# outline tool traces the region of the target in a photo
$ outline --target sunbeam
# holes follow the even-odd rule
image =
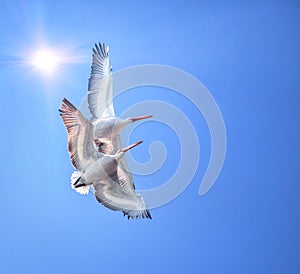
[[[34,68],[46,74],[53,74],[61,61],[61,57],[55,51],[48,49],[41,49],[37,51],[36,51],[31,60],[31,64],[32,64]]]

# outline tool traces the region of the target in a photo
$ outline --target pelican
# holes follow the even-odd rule
[[[151,218],[150,213],[145,204],[142,197],[136,193],[133,186],[126,181],[127,177],[124,178],[124,172],[120,172],[119,165],[125,153],[130,149],[140,144],[142,141],[136,143],[125,148],[121,148],[113,155],[97,151],[93,142],[94,136],[94,126],[92,122],[84,117],[80,111],[70,102],[65,97],[59,110],[68,134],[68,148],[72,164],[77,171],[72,175],[72,188],[83,188],[87,190],[91,185],[94,189],[96,200],[108,208],[117,211],[121,211],[129,218]]]
[[[95,139],[100,151],[110,154],[114,154],[121,147],[120,138],[120,134],[124,128],[126,126],[134,122],[153,117],[152,115],[148,115],[124,119],[119,118],[115,116],[113,101],[113,83],[112,68],[109,53],[109,48],[103,43],[98,45],[96,43],[93,49],[91,72],[88,85],[88,106],[95,129]]]

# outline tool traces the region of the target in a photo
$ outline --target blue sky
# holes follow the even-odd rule
[[[2,150],[0,216],[0,273],[299,273],[300,242],[299,238],[300,222],[299,150],[300,110],[299,80],[300,64],[300,4],[296,1],[174,1],[170,3],[155,1],[141,4],[138,0],[125,4],[119,1],[44,1],[1,1],[0,20],[0,49]],[[135,102],[154,99],[166,101],[180,108],[191,120],[198,134],[201,147],[201,159],[193,181],[183,193],[169,204],[152,210],[153,220],[129,221],[119,213],[110,211],[96,202],[93,196],[81,197],[70,188],[69,177],[73,170],[66,149],[66,133],[57,111],[62,98],[66,97],[78,106],[85,95],[90,71],[91,48],[98,41],[104,41],[110,46],[113,69],[117,70],[130,66],[149,63],[169,65],[186,71],[200,80],[210,91],[221,109],[226,126],[228,142],[226,159],[221,173],[214,187],[203,197],[198,196],[199,185],[208,163],[210,150],[209,131],[201,114],[187,101],[167,90],[141,88],[138,93],[133,91],[115,101],[118,114]],[[138,127],[132,137],[133,141],[141,138],[145,140],[144,147],[136,148],[133,154],[141,161],[148,160],[147,145],[156,140],[163,140],[168,150],[168,158],[160,171],[150,176],[135,176],[136,187],[157,186],[173,173],[178,159],[178,141],[170,129],[154,122],[149,122]],[[43,45],[66,50],[69,55],[75,54],[80,62],[60,66],[58,72],[48,78],[23,63],[26,58]]]

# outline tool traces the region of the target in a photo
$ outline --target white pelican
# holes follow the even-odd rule
[[[94,126],[92,122],[85,118],[77,108],[70,102],[65,98],[59,110],[68,133],[68,148],[72,164],[78,171],[73,173],[72,182],[73,188],[84,188],[85,190],[92,184],[96,200],[112,210],[121,211],[130,218],[152,218],[142,198],[139,194],[135,193],[133,185],[127,181],[128,177],[124,177],[124,173],[129,173],[125,171],[120,172],[119,164],[125,152],[137,145],[141,143],[141,141],[122,149],[120,149],[113,155],[103,153],[96,150],[94,143]]]
[[[99,45],[95,44],[95,48],[93,50],[91,72],[88,85],[88,105],[92,118],[93,123],[95,127],[95,138],[99,147],[103,152],[111,154],[116,152],[120,147],[120,133],[125,126],[133,122],[152,117],[152,115],[141,116],[132,118],[122,119],[115,116],[113,101],[113,80],[111,63],[109,55],[109,48],[104,44],[99,43]]]

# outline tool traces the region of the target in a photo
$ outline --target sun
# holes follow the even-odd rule
[[[59,55],[52,50],[48,49],[40,49],[36,51],[31,60],[31,62],[34,68],[46,74],[51,74],[57,69],[59,62],[60,64],[60,59]]]

